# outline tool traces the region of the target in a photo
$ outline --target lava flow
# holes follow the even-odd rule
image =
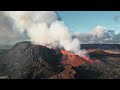
[[[61,50],[61,52],[63,55],[62,60],[62,64],[66,65],[67,64],[68,64],[74,67],[77,67],[85,63],[91,63],[96,61],[90,59],[87,57],[86,56],[73,54],[67,51],[63,50]]]

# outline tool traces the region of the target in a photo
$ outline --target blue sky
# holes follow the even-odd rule
[[[99,25],[106,27],[108,29],[116,30],[116,32],[120,32],[119,29],[120,31],[120,22],[115,22],[113,18],[116,16],[119,16],[120,15],[120,11],[58,11],[59,14],[62,19],[65,23],[66,25],[70,27],[72,31],[77,32],[86,32],[90,31],[89,32],[94,28]]]

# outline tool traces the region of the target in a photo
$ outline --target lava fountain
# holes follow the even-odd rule
[[[65,50],[60,50],[63,55],[62,58],[62,64],[65,65],[67,64],[73,66],[73,67],[77,67],[81,65],[87,63],[91,63],[99,61],[97,60],[92,60],[87,57],[83,55],[79,55],[73,54]]]

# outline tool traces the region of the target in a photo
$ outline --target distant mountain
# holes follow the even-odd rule
[[[110,50],[120,50],[120,44],[81,44],[81,49],[88,49],[86,50],[91,49],[97,49]]]
[[[0,45],[0,49],[8,49],[12,48],[12,45]]]

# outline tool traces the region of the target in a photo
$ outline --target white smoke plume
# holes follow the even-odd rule
[[[56,13],[57,12],[51,11],[5,11],[4,14],[9,17],[13,19],[15,24],[14,23],[14,28],[22,33],[25,31],[23,30],[27,30],[28,35],[30,38],[32,43],[35,44],[46,46],[49,46],[49,44],[51,48],[60,48],[62,47],[68,51],[73,51],[71,52],[78,53],[76,52],[80,51],[80,43],[78,39],[77,38],[73,38],[73,34],[67,26],[65,25],[63,21],[59,21],[58,18],[59,18]]]
[[[58,16],[56,12],[52,11],[1,11],[0,14],[0,43],[7,43],[7,42],[11,43],[26,40],[32,40],[30,41],[34,44],[46,46],[50,48],[63,48],[67,50],[68,51],[72,51],[75,53],[81,53],[80,50],[80,43],[93,44],[97,44],[120,43],[120,33],[116,34],[115,31],[116,30],[107,30],[107,28],[99,25],[99,26],[96,27],[91,31],[87,33],[81,33],[76,35],[71,32],[69,28],[65,25],[63,21],[60,21]],[[27,35],[24,34],[25,30],[27,31]],[[29,39],[28,37],[29,35]],[[83,50],[82,51],[83,53]]]
[[[28,40],[28,36],[23,33],[21,34],[14,29],[13,30],[13,26],[11,25],[13,25],[13,21],[8,17],[4,15],[3,11],[1,11],[0,14],[0,45],[12,45],[19,41],[26,40]]]

